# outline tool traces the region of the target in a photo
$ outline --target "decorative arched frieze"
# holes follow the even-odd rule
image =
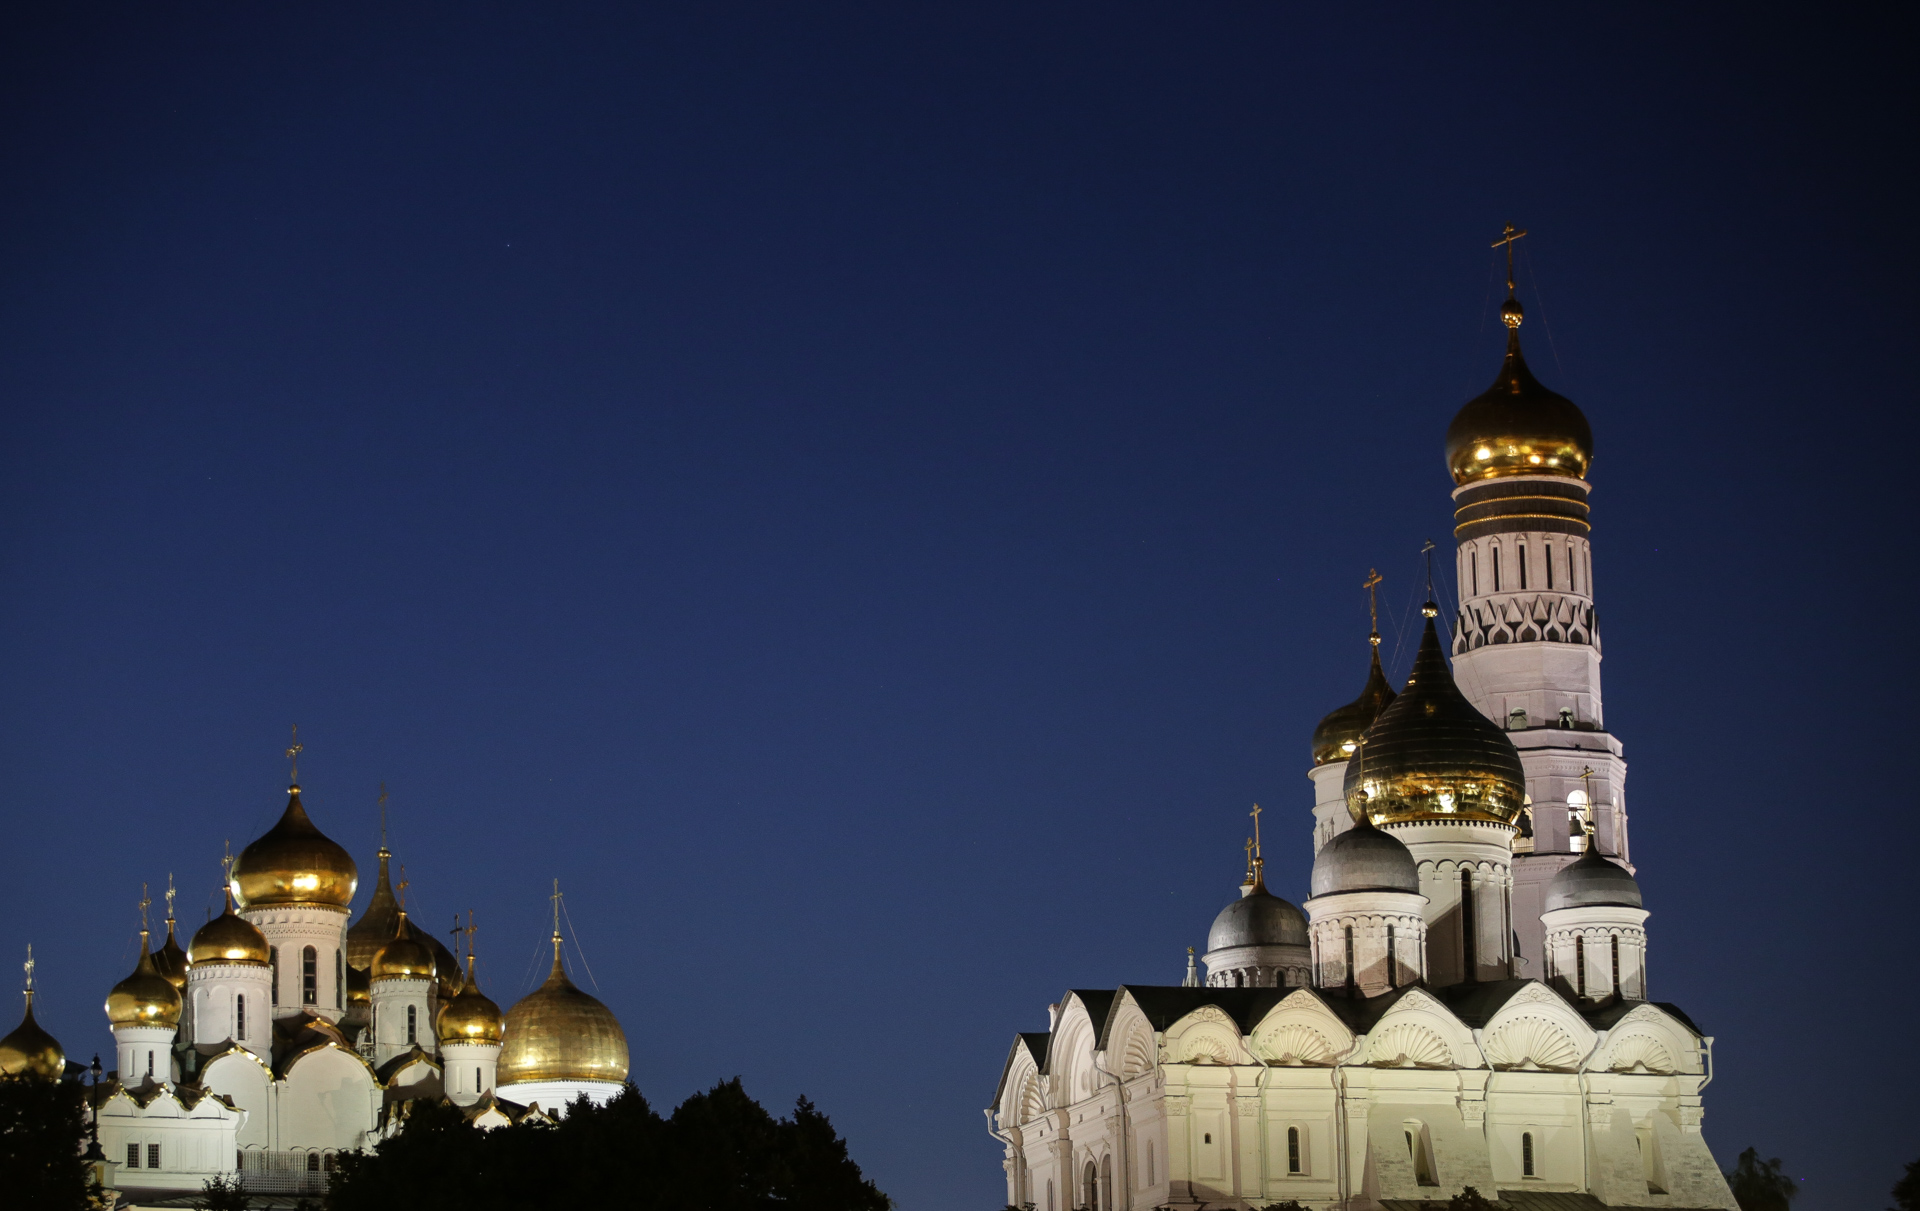
[[[1530,1015],[1510,1017],[1485,1035],[1482,1050],[1490,1064],[1496,1069],[1571,1071],[1578,1067],[1585,1052],[1559,1023],[1545,1017]]]
[[[1454,1067],[1453,1052],[1441,1035],[1430,1027],[1411,1021],[1403,1021],[1375,1031],[1369,1037],[1366,1058],[1370,1065],[1389,1067]]]
[[[1215,1006],[1200,1006],[1172,1025],[1164,1035],[1161,1052],[1162,1063],[1215,1064],[1235,1064],[1252,1062],[1243,1045],[1238,1025],[1222,1010]]]
[[[1672,1054],[1664,1044],[1649,1032],[1637,1030],[1612,1040],[1601,1067],[1617,1073],[1646,1072],[1669,1075],[1677,1070]]]
[[[1349,1052],[1353,1045],[1354,1035],[1314,992],[1302,988],[1272,1007],[1254,1028],[1250,1041],[1253,1055],[1266,1062],[1293,1065],[1330,1065]]]

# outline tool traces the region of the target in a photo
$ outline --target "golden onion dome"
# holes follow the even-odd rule
[[[503,1024],[501,1012],[496,1004],[483,994],[477,985],[472,957],[470,954],[461,991],[443,1006],[436,1021],[436,1035],[442,1044],[459,1043],[498,1043],[502,1040]]]
[[[377,852],[378,871],[376,882],[367,907],[347,932],[347,965],[364,970],[370,968],[377,951],[395,936],[399,907],[391,885],[389,871],[391,851],[383,844]]]
[[[22,1023],[0,1041],[0,1075],[11,1076],[31,1075],[51,1080],[61,1080],[65,1071],[65,1057],[61,1044],[36,1023],[32,1009],[33,989],[26,990],[26,1008]]]
[[[1320,721],[1312,735],[1312,755],[1315,766],[1350,759],[1373,722],[1395,696],[1383,673],[1378,652],[1378,634],[1370,636],[1373,648],[1369,675],[1360,696],[1350,703],[1331,712]]]
[[[355,1007],[370,1006],[371,1002],[370,991],[370,973],[365,969],[348,967],[346,974],[347,1000],[350,1010]]]
[[[1592,459],[1593,443],[1590,425],[1576,404],[1539,384],[1526,365],[1519,342],[1520,304],[1510,296],[1502,312],[1510,330],[1506,355],[1494,385],[1462,407],[1446,431],[1446,463],[1457,484],[1515,475],[1554,475],[1584,479]]]
[[[182,1006],[181,994],[155,967],[152,954],[147,951],[148,931],[143,929],[141,933],[141,954],[134,971],[113,987],[103,1006],[112,1026],[177,1027]]]
[[[347,908],[351,904],[357,885],[357,870],[348,852],[319,831],[306,814],[300,800],[300,787],[296,784],[289,787],[289,804],[279,821],[268,832],[245,848],[234,864],[231,879],[233,890],[242,908],[270,905],[317,905]]]
[[[188,956],[179,946],[175,937],[175,921],[170,914],[166,920],[167,936],[162,947],[152,953],[156,970],[178,990],[184,990],[189,962]]]
[[[1473,707],[1457,687],[1443,653],[1434,620],[1439,610],[1428,602],[1423,637],[1407,686],[1378,716],[1347,770],[1348,808],[1357,821],[1363,812],[1376,824],[1420,820],[1480,820],[1512,824],[1525,804],[1525,775],[1517,750],[1499,727]]]
[[[395,937],[376,953],[370,969],[371,982],[395,979],[430,979],[434,977],[436,964],[431,948],[414,935],[404,910],[399,911]]]
[[[568,1080],[624,1082],[629,1069],[629,1054],[624,1034],[616,1018],[603,1003],[571,984],[562,962],[560,936],[553,937],[555,955],[551,973],[544,984],[512,1007],[505,1022],[504,1046],[497,1065],[497,1083],[502,1086],[520,1082]]]
[[[190,943],[188,957],[191,966],[229,964],[266,967],[270,962],[271,952],[268,940],[258,928],[235,913],[232,890],[230,886],[226,892],[226,905],[222,914],[203,925],[194,935]]]

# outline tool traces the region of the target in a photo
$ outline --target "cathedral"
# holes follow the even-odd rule
[[[1215,1211],[1290,1202],[1343,1211],[1412,1211],[1472,1188],[1515,1208],[1735,1208],[1733,1197],[1700,1132],[1713,1044],[1679,1007],[1650,999],[1647,917],[1629,848],[1622,745],[1604,719],[1589,524],[1591,429],[1580,409],[1536,380],[1522,357],[1509,228],[1506,356],[1491,387],[1459,409],[1444,437],[1455,511],[1458,614],[1449,628],[1431,599],[1410,678],[1397,694],[1382,672],[1376,623],[1371,664],[1360,697],[1325,716],[1311,737],[1313,869],[1299,907],[1267,889],[1255,836],[1241,893],[1213,920],[1199,972],[1190,951],[1184,984],[1071,990],[1048,1009],[1047,1030],[1015,1035],[987,1120],[1003,1151],[1007,1204],[1039,1211]]]
[[[504,1014],[480,987],[469,927],[464,964],[430,933],[412,925],[390,879],[390,850],[380,846],[376,884],[358,918],[348,925],[359,879],[354,859],[316,826],[302,806],[296,764],[285,810],[276,824],[229,862],[224,911],[199,928],[182,950],[169,903],[165,942],[153,950],[144,921],[138,963],[105,997],[105,1015],[115,1041],[117,1067],[92,1081],[99,1150],[90,1152],[104,1186],[124,1190],[199,1191],[210,1177],[239,1178],[252,1193],[320,1193],[342,1152],[370,1147],[396,1128],[418,1099],[452,1102],[483,1129],[535,1117],[559,1118],[578,1096],[602,1104],[622,1088],[629,1068],[625,1033],[605,1005],[570,982],[563,959],[556,887],[552,969],[544,983]],[[75,1080],[84,1072],[33,1019],[32,962],[29,958],[25,1020],[0,1042],[0,1072]]]

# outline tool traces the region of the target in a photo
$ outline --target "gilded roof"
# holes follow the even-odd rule
[[[431,948],[416,937],[407,919],[404,909],[399,914],[396,935],[376,953],[370,971],[371,982],[395,979],[432,979],[435,973],[435,960]]]
[[[264,966],[270,963],[270,946],[264,934],[256,927],[234,912],[232,890],[228,888],[224,912],[205,924],[193,935],[188,954],[190,965],[230,964]]]
[[[22,1023],[0,1041],[0,1074],[12,1076],[30,1074],[53,1080],[61,1079],[65,1070],[65,1058],[61,1045],[36,1022],[32,1008],[32,989],[26,992],[26,1008]]]
[[[1558,475],[1584,479],[1592,458],[1593,440],[1590,426],[1581,410],[1571,401],[1541,385],[1526,366],[1518,335],[1517,313],[1512,315],[1506,355],[1493,385],[1463,406],[1446,430],[1446,459],[1456,484],[1511,475]],[[1509,306],[1517,312],[1518,304],[1509,299]]]
[[[503,1018],[498,1006],[479,989],[471,955],[462,990],[441,1008],[436,1023],[436,1034],[441,1043],[499,1043],[503,1036]]]
[[[1383,674],[1377,644],[1373,647],[1368,678],[1359,697],[1325,716],[1316,727],[1312,739],[1312,756],[1315,766],[1350,758],[1373,722],[1396,695]]]
[[[301,803],[299,785],[289,787],[289,802],[280,820],[267,833],[247,846],[235,862],[230,883],[242,908],[270,905],[319,905],[346,908],[351,904],[357,884],[357,869],[347,851],[322,833],[310,820]]]
[[[112,1026],[177,1027],[183,1003],[181,993],[156,969],[152,954],[147,950],[148,934],[144,928],[141,932],[140,954],[135,970],[113,987],[105,1002],[104,1009]]]
[[[171,915],[166,919],[167,933],[164,945],[153,952],[154,965],[157,971],[178,989],[185,989],[189,956],[180,947],[175,938],[175,923]]]
[[[553,937],[555,955],[552,970],[545,984],[513,1006],[506,1019],[504,1046],[497,1065],[497,1084],[505,1086],[520,1082],[563,1080],[622,1082],[629,1071],[629,1054],[624,1034],[612,1012],[595,998],[574,986],[565,971],[561,956],[560,937]]]
[[[1363,811],[1377,824],[1424,819],[1474,819],[1511,823],[1519,816],[1525,801],[1525,775],[1518,753],[1503,731],[1467,701],[1454,682],[1435,627],[1436,608],[1429,606],[1421,644],[1407,685],[1375,721],[1347,772],[1348,808],[1357,820]]]
[[[391,852],[383,844],[377,854],[378,870],[376,882],[367,906],[347,932],[347,965],[364,970],[370,968],[375,953],[394,936],[398,922],[399,906],[391,885],[389,870]]]

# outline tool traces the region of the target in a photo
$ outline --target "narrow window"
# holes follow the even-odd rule
[[[1099,1211],[1099,1202],[1097,1170],[1093,1161],[1089,1160],[1083,1168],[1084,1206],[1090,1211]]]
[[[1554,588],[1554,578],[1552,548],[1551,544],[1546,544],[1543,548],[1543,554],[1545,563],[1546,587],[1550,590]]]
[[[415,1005],[408,1005],[407,1010],[406,1042],[411,1045],[417,1042],[417,1013]]]
[[[1149,1140],[1146,1147],[1146,1169],[1147,1185],[1150,1187],[1156,1184],[1154,1148],[1153,1142]]]
[[[236,1041],[244,1039],[246,1034],[246,999],[243,993],[235,997],[235,1033]]]
[[[1463,979],[1470,981],[1477,979],[1477,961],[1475,942],[1475,919],[1471,871],[1462,870],[1460,875],[1462,952],[1464,972]]]
[[[317,953],[315,947],[309,946],[302,950],[302,1005],[314,1005],[318,1004],[317,993],[318,970],[317,965]]]
[[[1534,1139],[1531,1133],[1522,1133],[1522,1160],[1524,1177],[1535,1177]]]
[[[1353,929],[1350,925],[1345,927],[1344,934],[1346,977],[1345,981],[1349,992],[1353,989],[1357,981],[1355,965]]]
[[[1620,942],[1618,934],[1611,936],[1611,990],[1613,995],[1620,995]]]
[[[279,994],[279,949],[273,946],[270,950],[270,966],[271,1004],[276,1006],[280,1003]]]
[[[1471,551],[1469,555],[1469,567],[1473,595],[1478,597],[1477,556],[1477,551]]]
[[[1575,937],[1575,963],[1576,985],[1577,994],[1583,999],[1586,995],[1586,973],[1584,937]]]
[[[1301,1174],[1300,1135],[1298,1127],[1290,1127],[1287,1132],[1288,1166],[1288,1174]]]
[[[335,1008],[343,1008],[344,1000],[343,958],[341,950],[336,949],[335,954],[334,974],[335,984]]]
[[[1524,544],[1517,544],[1516,559],[1518,567],[1520,582],[1520,588],[1525,591],[1528,587],[1528,567],[1526,553],[1526,548]]]
[[[474,1088],[476,1093],[482,1092],[482,1071],[480,1067],[476,1066]]]
[[[1496,593],[1501,591],[1502,583],[1500,552],[1497,546],[1492,550],[1493,589]]]
[[[1390,988],[1397,988],[1396,930],[1394,924],[1388,924],[1386,928],[1386,967]]]
[[[152,1169],[159,1169],[161,1165],[161,1145],[157,1143],[149,1143],[147,1147],[147,1168]]]
[[[1203,1133],[1203,1143],[1210,1145],[1211,1141],[1211,1137],[1210,1133]]]
[[[320,1154],[316,1152],[308,1153],[306,1160],[306,1168],[308,1172],[319,1172],[321,1167],[320,1163],[321,1159]]]
[[[150,1080],[154,1075],[154,1051],[148,1050],[146,1054],[146,1075]]]
[[[136,1143],[127,1143],[127,1168],[136,1169],[140,1167],[140,1145]]]
[[[1578,569],[1579,563],[1577,547],[1570,541],[1568,563],[1569,587],[1571,591],[1578,593]]]

